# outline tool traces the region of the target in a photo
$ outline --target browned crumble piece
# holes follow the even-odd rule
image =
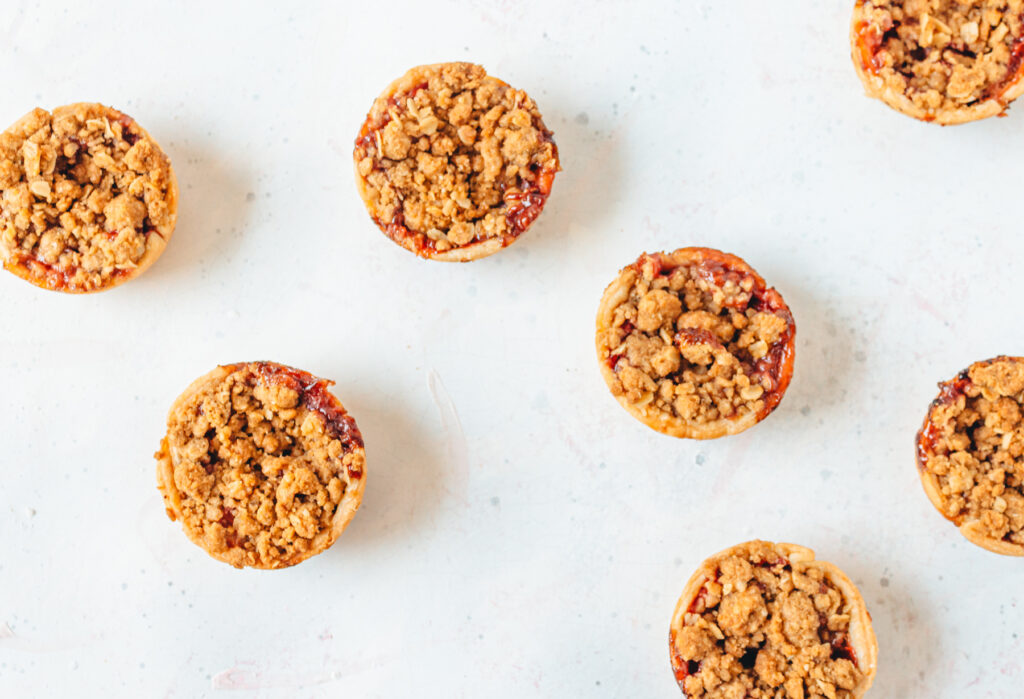
[[[685,248],[670,254],[642,255],[634,265],[625,268],[605,292],[598,315],[596,343],[603,374],[612,392],[631,413],[653,428],[679,437],[710,438],[738,432],[757,422],[774,409],[788,385],[792,371],[795,323],[780,295],[739,258],[706,248]]]
[[[926,491],[941,513],[960,527],[966,536],[975,543],[1000,553],[1024,555],[1024,421],[1021,414],[1024,401],[1024,358],[999,357],[991,360],[976,363],[952,381],[944,383],[939,397],[934,401],[918,438],[918,461]]]
[[[171,519],[180,519],[188,536],[215,557],[237,567],[280,568],[297,563],[330,547],[359,506],[364,482],[364,455],[362,438],[352,419],[327,390],[328,382],[281,365],[261,362],[222,367],[195,384],[176,402],[169,417],[168,432],[157,455],[159,481]]]
[[[754,699],[813,698],[848,699],[862,696],[872,682],[877,648],[863,601],[851,582],[833,565],[813,560],[813,553],[801,547],[756,541],[734,547],[706,561],[682,594],[673,622],[671,636],[672,662],[682,692],[692,699]]]
[[[918,118],[946,123],[958,123],[999,113],[1021,90],[1020,80],[1024,55],[1024,0],[860,0],[855,8],[853,24],[854,60],[869,92],[898,109]]]
[[[122,112],[101,105],[81,103],[55,109],[52,113],[35,108],[0,136],[0,254],[5,268],[43,288],[71,292],[89,292],[109,288],[139,274],[160,255],[174,229],[178,192],[169,160],[144,130]]]
[[[421,255],[441,259],[467,260],[490,253],[513,242],[540,213],[559,167],[557,149],[532,98],[487,74],[482,67],[468,63],[449,63],[413,68],[375,101],[356,142],[354,158],[359,189],[374,221],[392,240]]]

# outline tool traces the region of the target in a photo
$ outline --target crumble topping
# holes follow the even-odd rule
[[[698,426],[753,414],[759,420],[772,411],[781,399],[790,379],[796,325],[781,296],[738,257],[705,248],[686,248],[671,254],[643,254],[635,264],[624,269],[615,285],[628,288],[605,325],[599,316],[599,357],[611,371],[605,372],[611,391],[638,408],[662,413]]]
[[[673,628],[671,641],[673,666],[680,686],[686,696],[731,699],[799,699],[818,697],[841,699],[858,696],[858,688],[864,678],[850,640],[852,603],[820,567],[794,565],[770,542],[754,542],[731,549],[726,555],[713,558],[703,564],[707,579],[684,613],[681,626]]]
[[[1021,414],[1024,401],[1024,358],[999,357],[991,360],[976,363],[952,380],[941,384],[940,396],[934,401],[918,438],[918,465],[938,480],[940,502],[935,503],[942,513],[959,526],[968,521],[977,522],[986,538],[1024,546],[1024,421]]]
[[[991,98],[998,99],[1019,76],[1024,50],[1024,0],[867,0],[859,3],[860,19],[855,26],[860,62],[865,71],[881,77],[887,88],[904,95],[917,107],[929,113],[968,107]]]
[[[356,142],[354,156],[361,191],[373,219],[386,234],[404,247],[427,257],[489,239],[500,239],[506,246],[531,225],[543,207],[559,167],[557,149],[533,100],[525,93],[487,75],[482,67],[467,63],[448,63],[414,68],[375,101]]]
[[[18,270],[27,279],[44,288],[80,292],[104,289],[131,275],[152,245],[161,246],[173,231],[176,205],[170,161],[156,143],[129,117],[116,110],[97,104],[77,104],[56,109],[52,113],[36,108],[0,136],[0,249],[6,269]]]
[[[188,535],[212,554],[234,565],[276,568],[291,565],[333,544],[332,523],[341,502],[363,476],[364,455],[362,438],[354,421],[326,389],[331,383],[281,365],[261,362],[229,366],[231,373],[202,387],[174,409],[159,457],[172,459],[173,483],[182,498],[179,512],[164,492],[171,520],[180,518]]]

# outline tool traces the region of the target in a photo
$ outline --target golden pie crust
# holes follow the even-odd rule
[[[112,108],[93,103],[78,103],[56,108],[52,113],[36,108],[0,134],[0,259],[6,269],[42,288],[71,293],[84,293],[107,290],[141,274],[160,256],[174,231],[179,191],[170,161],[150,135],[131,118]]]
[[[1024,0],[857,0],[851,23],[851,42],[853,63],[869,95],[912,117],[945,125],[958,124],[1003,114],[1010,103],[1024,92]]]
[[[711,439],[744,431],[764,418],[778,406],[792,378],[796,328],[791,312],[781,297],[742,258],[709,248],[691,247],[668,253],[642,254],[636,262],[624,268],[603,293],[597,316],[595,342],[602,374],[613,395],[631,415],[658,432],[679,438]]]
[[[157,454],[157,480],[170,520],[180,520],[188,537],[215,558],[235,566],[274,569],[294,565],[331,547],[351,520],[360,505],[365,485],[365,456],[363,440],[354,420],[327,388],[334,383],[271,361],[223,365],[193,382],[170,408],[167,433]]]
[[[688,581],[674,611],[670,629],[670,655],[675,676],[684,695],[692,699],[713,698],[825,697],[846,699],[864,696],[876,675],[878,648],[869,613],[858,589],[836,565],[815,559],[813,551],[801,546],[755,540],[734,546],[707,559]]]
[[[427,259],[465,262],[487,256],[513,243],[539,216],[550,193],[556,172],[560,169],[557,148],[533,100],[526,93],[486,74],[482,67],[469,63],[443,63],[415,67],[393,83],[375,100],[355,142],[354,158],[357,187],[372,219],[387,236],[401,246]]]
[[[964,536],[974,544],[1003,555],[1024,556],[1024,387],[1024,358],[1001,356],[973,364],[950,381],[940,383],[940,393],[931,405],[923,425],[917,436],[917,466],[922,485],[935,508],[956,525]]]

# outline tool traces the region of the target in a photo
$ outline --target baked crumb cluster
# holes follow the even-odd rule
[[[527,94],[486,75],[484,68],[465,62],[415,68],[399,81],[393,92],[376,99],[353,151],[358,174],[370,213],[381,228],[397,242],[421,254],[427,251],[442,252],[492,238],[503,238],[510,242],[534,221],[550,191],[555,172],[559,169],[557,150],[533,100]]]
[[[673,662],[681,688],[690,698],[710,697],[728,699],[808,699],[818,697],[836,699],[849,698],[863,677],[850,642],[851,603],[817,566],[794,569],[784,555],[766,541],[745,546],[742,555],[730,555],[720,559],[684,616],[684,625],[672,634]]]
[[[957,378],[943,385],[942,392],[934,404],[919,438],[919,464],[938,479],[944,515],[959,525],[966,521],[979,522],[988,538],[1024,545],[1024,420],[1021,415],[1024,402],[1024,360],[1003,357],[975,364]]]
[[[163,450],[173,456],[173,480],[181,496],[181,517],[187,533],[210,552],[236,566],[280,567],[294,562],[310,551],[319,535],[331,531],[333,518],[348,488],[363,475],[364,460],[361,435],[352,420],[326,391],[327,382],[273,363],[237,364],[229,375],[193,394],[173,412]]]
[[[171,166],[165,154],[130,118],[113,109],[96,104],[79,104],[57,109],[52,113],[37,108],[0,136],[0,246],[6,267],[25,268],[31,281],[47,288],[75,291],[91,291],[109,286],[119,277],[133,270],[146,253],[149,236],[171,235],[174,212]]]
[[[864,18],[857,28],[863,68],[881,77],[888,88],[905,95],[918,107],[929,112],[966,107],[990,98],[998,98],[1018,73],[1022,56],[1021,38],[1024,34],[1024,0],[870,0],[863,3]]]
[[[708,423],[752,413],[765,416],[778,402],[782,367],[790,351],[794,327],[790,313],[775,290],[766,289],[763,281],[735,257],[707,250],[697,260],[677,266],[667,266],[665,255],[645,255],[621,273],[620,281],[630,286],[628,297],[615,308],[611,326],[605,331],[603,359],[615,374],[609,385],[614,395],[623,395],[634,405],[657,409],[691,423]]]

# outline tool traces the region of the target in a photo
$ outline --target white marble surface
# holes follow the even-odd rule
[[[1005,119],[946,129],[913,122],[864,97],[847,55],[849,2],[597,2],[189,3],[6,2],[0,15],[0,122],[9,123],[34,106],[100,100],[127,111],[160,141],[173,159],[183,189],[178,229],[161,261],[142,278],[107,294],[77,298],[40,291],[8,274],[0,275],[0,424],[0,696],[151,697],[678,697],[668,660],[667,623],[685,580],[706,555],[753,537],[800,542],[843,567],[860,586],[874,617],[881,655],[873,697],[1007,697],[1021,691],[1023,564],[970,546],[928,503],[915,474],[911,442],[936,385],[976,359],[1024,350],[1018,310],[1024,106]],[[220,362],[275,359],[330,377],[367,437],[368,482],[364,506],[337,546],[296,568],[278,572],[236,571],[205,556],[166,518],[154,485],[154,453],[171,400],[194,378]],[[350,144],[376,92],[412,64],[470,59],[535,96],[560,147],[564,166],[542,218],[520,242],[493,258],[461,266],[423,262],[389,242],[370,223],[351,181]],[[706,244],[741,254],[786,296],[798,323],[796,373],[787,397],[770,419],[741,436],[701,444],[662,437],[631,419],[611,398],[599,374],[592,344],[594,312],[603,286],[638,252]]]

